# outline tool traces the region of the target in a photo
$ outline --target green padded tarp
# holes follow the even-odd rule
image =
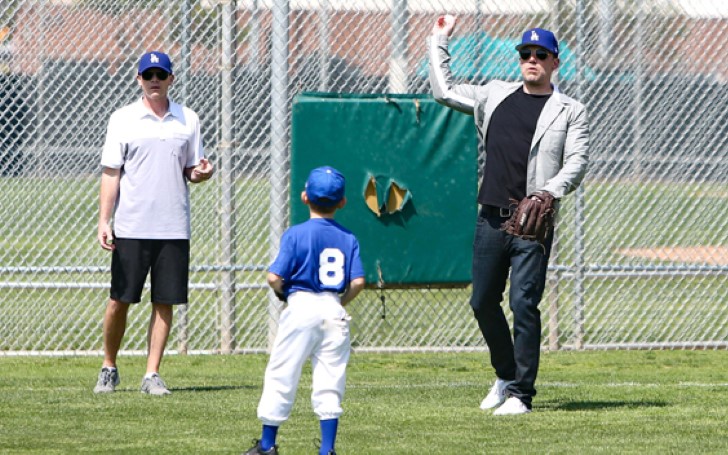
[[[297,224],[309,218],[308,208],[299,200],[308,174],[315,167],[330,165],[341,171],[346,177],[347,206],[337,213],[335,219],[356,234],[359,240],[368,285],[373,288],[466,286],[470,281],[473,233],[477,208],[477,145],[473,118],[439,105],[428,95],[376,95],[305,93],[294,98],[292,111],[291,190],[291,224]]]

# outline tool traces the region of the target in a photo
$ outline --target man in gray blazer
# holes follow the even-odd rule
[[[455,16],[446,15],[438,18],[428,39],[431,87],[435,101],[474,117],[480,155],[485,157],[478,199],[480,206],[473,247],[471,307],[490,352],[491,362],[497,377],[491,389],[480,405],[482,409],[495,409],[494,415],[524,414],[531,411],[539,362],[541,338],[541,320],[538,306],[542,298],[554,231],[549,232],[543,244],[509,235],[500,228],[510,216],[518,201],[537,191],[548,191],[558,200],[578,187],[585,175],[588,161],[589,135],[588,117],[584,105],[561,93],[550,81],[559,66],[559,44],[552,32],[539,28],[527,29],[516,49],[523,81],[519,82],[492,81],[484,85],[453,84],[448,43],[456,22]],[[513,313],[513,335],[501,306],[510,270],[509,305]]]

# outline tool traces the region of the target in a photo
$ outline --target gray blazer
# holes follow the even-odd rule
[[[588,165],[589,131],[588,117],[584,105],[560,92],[556,87],[554,93],[547,101],[539,118],[532,142],[528,161],[527,194],[540,190],[546,190],[559,199],[576,189],[583,179]],[[498,105],[508,96],[522,86],[522,82],[491,81],[485,85],[453,84],[450,68],[450,56],[448,50],[449,37],[436,35],[428,38],[429,56],[429,77],[434,98],[439,103],[469,115],[473,115],[479,139],[479,151],[485,154],[485,137],[492,114]]]

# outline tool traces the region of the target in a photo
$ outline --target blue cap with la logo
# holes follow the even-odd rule
[[[533,45],[542,47],[556,56],[558,56],[559,52],[558,42],[555,36],[551,31],[539,28],[532,28],[524,32],[522,36],[522,40],[520,44],[515,47],[519,51],[523,46]]]
[[[151,68],[158,68],[163,70],[172,75],[172,64],[168,55],[162,52],[152,51],[153,52],[148,52],[142,55],[139,62],[138,72],[139,74]]]

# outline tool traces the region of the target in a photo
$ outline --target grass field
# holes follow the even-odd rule
[[[522,453],[612,454],[621,453],[728,453],[728,351],[592,351],[544,353],[533,414],[519,416],[494,417],[477,407],[493,377],[485,353],[401,354],[373,354],[353,353],[337,448],[339,454]],[[160,398],[142,395],[138,389],[144,366],[143,357],[120,358],[121,384],[116,394],[97,396],[91,392],[101,359],[93,357],[0,357],[0,453],[241,453],[259,433],[260,425],[255,412],[267,357],[263,355],[210,356],[167,356],[162,371],[174,394]],[[310,370],[305,369],[293,415],[278,434],[281,454],[314,454],[318,427],[310,405]]]

